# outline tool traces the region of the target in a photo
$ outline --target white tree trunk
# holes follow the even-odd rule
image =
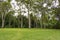
[[[21,28],[23,28],[23,18],[21,14]]]
[[[2,12],[2,28],[4,28],[4,22],[5,22],[4,18],[4,14]]]
[[[31,28],[31,21],[29,11],[30,5],[28,3],[28,18],[29,24],[29,28]]]

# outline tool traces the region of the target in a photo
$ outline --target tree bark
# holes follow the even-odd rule
[[[29,24],[29,28],[31,28],[31,21],[29,11],[30,5],[28,3],[28,16]]]
[[[4,28],[4,24],[5,20],[4,18],[4,14],[2,12],[2,28]]]
[[[9,28],[11,24],[11,22],[10,17],[9,19]]]
[[[18,29],[20,26],[20,21],[18,17]]]
[[[23,28],[23,18],[21,14],[21,28]]]

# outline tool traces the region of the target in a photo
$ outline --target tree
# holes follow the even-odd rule
[[[8,12],[5,17],[5,25],[9,27],[9,28],[13,26],[12,25],[11,26],[14,15],[13,17],[14,14],[14,11],[12,10]]]
[[[23,27],[23,21],[22,12],[24,11],[21,11],[21,7],[23,4],[23,3],[18,1],[17,4],[19,7],[18,12],[17,10],[18,14],[18,18],[19,22],[21,21],[21,27],[22,29]],[[20,20],[20,19],[21,19],[22,20]],[[19,28],[19,25],[18,26]],[[19,24],[20,24],[20,23],[19,23]]]
[[[10,2],[2,1],[0,5],[0,10],[2,11],[0,11],[2,15],[2,28],[4,28],[5,21],[5,17],[6,15],[9,11],[10,7],[11,7]]]
[[[28,14],[29,24],[29,28],[31,28],[31,24],[30,13],[32,2],[31,4],[32,0],[21,0],[19,1],[24,4],[28,10]],[[18,1],[20,0],[18,0],[16,0]]]

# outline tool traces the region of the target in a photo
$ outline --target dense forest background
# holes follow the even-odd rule
[[[16,2],[12,3],[13,0],[0,0],[0,28],[48,28],[52,29],[52,28],[56,29],[60,29],[60,0],[16,0],[14,1]]]

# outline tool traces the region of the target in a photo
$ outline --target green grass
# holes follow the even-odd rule
[[[50,29],[16,29],[18,28],[14,29],[10,28],[11,29],[7,28],[3,28],[5,29],[0,29],[0,40],[60,40],[60,30]]]

